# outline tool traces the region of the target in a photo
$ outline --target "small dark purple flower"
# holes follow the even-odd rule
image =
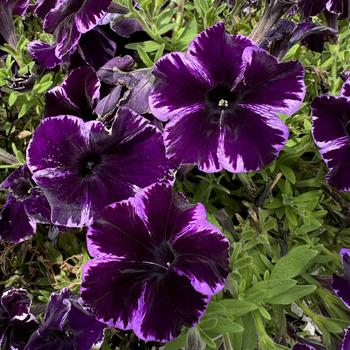
[[[94,216],[99,214],[103,207],[116,201],[125,199],[131,196],[140,189],[148,186],[167,177],[170,165],[165,155],[163,140],[160,132],[145,119],[127,108],[122,108],[117,115],[110,131],[106,130],[101,122],[93,121],[85,123],[82,119],[72,116],[61,116],[44,119],[35,131],[27,151],[27,164],[33,175],[33,179],[44,192],[51,206],[51,218],[54,223],[70,227],[80,227],[89,223]]]
[[[0,310],[0,348],[3,350],[23,350],[33,332],[38,328],[39,324],[34,315],[31,314],[30,309],[32,300],[31,297],[26,290],[13,288],[6,291],[1,295]]]
[[[16,47],[17,41],[13,21],[13,16],[17,15],[18,16],[23,16],[26,12],[29,5],[29,0],[0,0],[0,44],[2,45],[1,41],[3,40],[4,42]]]
[[[59,293],[52,293],[45,314],[44,323],[31,337],[24,350],[46,350],[50,349],[57,350],[90,350],[93,345],[101,343],[104,335],[103,332],[105,325],[95,319],[81,304],[81,300],[71,294],[69,289],[65,288]]]
[[[340,250],[340,255],[344,270],[344,274],[341,276],[339,276],[335,274],[333,276],[333,280],[332,287],[334,292],[344,303],[349,309],[350,307],[350,293],[349,295],[350,287],[350,249],[349,249],[344,248]]]
[[[12,243],[18,243],[28,239],[36,233],[36,229],[37,223],[50,224],[50,206],[41,190],[36,186],[32,180],[30,172],[27,166],[22,166],[11,174],[4,182],[0,184],[0,189],[4,189],[8,192],[8,196],[1,213],[0,218],[0,239]]]
[[[100,99],[100,91],[101,85],[94,69],[89,66],[85,66],[76,69],[71,72],[61,85],[49,90],[45,95],[45,116],[71,115],[80,116],[85,120],[90,120],[97,119],[93,112],[93,111]]]
[[[307,47],[311,50],[317,52],[323,52],[325,42],[336,43],[338,38],[338,32],[332,28],[323,26],[310,22],[303,22],[298,24],[292,34],[290,41],[292,46],[299,42],[303,45]]]
[[[316,98],[312,103],[313,137],[323,159],[328,167],[329,171],[327,175],[327,179],[330,184],[341,191],[350,191],[350,180],[348,176],[350,151],[349,147],[350,137],[350,108],[349,81],[346,81],[342,89],[340,96],[321,96]]]
[[[323,11],[327,10],[328,12],[339,15],[343,18],[345,18],[348,16],[349,6],[350,8],[349,0],[298,0],[298,6],[299,10],[305,18],[309,18],[309,17],[317,15]]]
[[[56,43],[51,45],[37,41],[32,42],[29,46],[29,50],[32,56],[47,68],[51,68],[60,63],[65,56],[71,53],[76,49],[82,34],[89,32],[97,26],[100,20],[104,18],[110,5],[113,0],[59,0],[54,5],[53,1],[42,1],[36,10],[37,14],[41,15],[45,15],[44,20],[44,27],[45,31],[54,35],[56,39]],[[47,57],[45,60],[45,53]]]
[[[196,324],[204,312],[211,296],[222,289],[228,272],[228,254],[229,242],[218,229],[207,221],[205,209],[202,204],[190,204],[182,195],[174,193],[169,185],[155,184],[128,200],[113,204],[105,208],[100,218],[96,220],[88,230],[87,243],[89,254],[95,258],[87,262],[83,269],[83,280],[81,290],[82,299],[99,320],[111,326],[126,330],[131,329],[143,340],[165,342],[177,337],[183,325],[191,327]]]
[[[203,32],[191,43],[187,53],[171,53],[166,55],[157,62],[153,73],[157,79],[150,97],[151,112],[163,122],[169,121],[165,127],[164,138],[168,156],[182,163],[196,163],[201,171],[214,172],[224,169],[234,173],[252,171],[261,169],[275,159],[288,139],[288,129],[277,114],[291,115],[299,109],[305,95],[304,74],[302,66],[296,62],[280,63],[272,56],[245,37],[225,34],[224,23],[218,23]]]
[[[302,22],[297,24],[291,20],[281,19],[267,34],[262,46],[265,49],[269,50],[271,54],[280,59],[284,56],[291,47],[298,43],[307,47],[311,50],[317,52],[323,52],[325,42],[336,43],[338,36],[338,32],[330,27],[326,27],[310,22]]]

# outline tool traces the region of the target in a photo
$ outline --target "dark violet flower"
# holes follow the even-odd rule
[[[350,307],[350,292],[349,294],[350,288],[350,249],[348,249],[344,248],[340,250],[340,255],[344,270],[344,275],[340,276],[334,274],[333,276],[333,280],[332,287],[334,292],[343,302],[349,309]]]
[[[299,10],[305,18],[309,18],[309,17],[317,15],[323,11],[326,10],[331,13],[333,13],[341,16],[342,19],[348,17],[348,13],[350,6],[349,0],[298,0],[298,6]]]
[[[33,57],[47,68],[51,68],[60,63],[65,56],[71,53],[76,49],[82,34],[89,32],[96,27],[106,14],[112,0],[60,0],[54,5],[52,1],[44,1],[38,4],[36,11],[38,15],[45,15],[44,20],[44,28],[46,32],[53,34],[56,39],[56,43],[51,45],[37,41],[30,43],[29,50]]]
[[[50,224],[50,206],[41,190],[34,184],[27,166],[22,166],[11,174],[4,182],[0,184],[0,189],[4,189],[8,192],[8,196],[1,213],[0,218],[0,239],[12,243],[18,243],[28,239],[35,234],[37,223]]]
[[[96,119],[93,111],[100,99],[100,89],[101,85],[94,69],[89,66],[85,66],[76,69],[71,72],[61,85],[49,90],[45,95],[45,116],[71,115],[80,116],[85,120],[91,120]]]
[[[317,52],[323,52],[325,42],[336,43],[338,38],[338,32],[332,28],[323,26],[310,22],[303,22],[298,24],[292,34],[290,41],[290,45],[292,46],[299,42],[311,50]]]
[[[265,49],[270,51],[271,54],[280,59],[284,56],[291,47],[298,43],[307,47],[311,50],[317,52],[323,52],[325,42],[336,43],[338,36],[338,32],[332,28],[323,26],[310,22],[302,22],[297,24],[291,20],[281,19],[267,34],[265,39],[261,46]]]
[[[44,323],[31,337],[24,350],[46,350],[50,349],[57,350],[90,350],[93,345],[101,343],[103,339],[103,332],[105,325],[96,320],[81,304],[81,300],[71,294],[69,290],[66,288],[59,293],[52,293],[45,314]]]
[[[3,41],[15,47],[17,43],[13,21],[13,16],[17,15],[18,16],[23,16],[27,9],[29,4],[29,0],[0,0],[0,42],[1,40],[1,36]]]
[[[312,104],[313,136],[315,143],[319,149],[322,157],[328,167],[329,171],[327,175],[327,179],[330,184],[341,191],[350,191],[350,182],[348,174],[350,150],[349,146],[350,138],[350,95],[349,80],[344,83],[340,96],[321,96],[316,98]]]
[[[169,185],[155,184],[128,200],[113,204],[105,208],[101,216],[89,227],[87,237],[88,250],[93,259],[87,262],[83,269],[83,280],[81,290],[81,297],[98,319],[112,326],[126,330],[131,329],[143,340],[165,342],[177,336],[184,325],[190,327],[196,324],[204,312],[211,296],[222,289],[228,272],[228,254],[229,242],[218,229],[207,221],[205,209],[202,204],[190,204],[182,195],[173,193]]]
[[[23,350],[23,349],[33,332],[38,328],[39,324],[34,315],[31,314],[30,309],[32,300],[31,297],[26,290],[13,288],[6,291],[1,295],[0,308],[0,348],[3,350]]]
[[[131,196],[140,189],[150,185],[167,177],[170,165],[165,154],[161,133],[145,119],[129,109],[122,108],[117,115],[110,131],[106,130],[101,122],[93,121],[85,123],[82,119],[72,116],[61,116],[44,119],[35,131],[27,151],[27,158],[28,166],[33,174],[33,179],[43,191],[48,199],[52,210],[51,217],[53,223],[70,227],[81,227],[91,221],[92,217],[99,214],[103,207],[116,201],[125,199]]]
[[[225,34],[224,23],[218,23],[203,32],[191,43],[187,53],[171,53],[166,55],[157,62],[153,73],[157,79],[150,97],[151,110],[155,117],[165,122],[169,121],[165,127],[164,138],[168,156],[180,162],[197,164],[200,170],[207,172],[214,172],[225,169],[231,172],[246,172],[260,169],[275,159],[288,139],[288,129],[277,114],[291,115],[299,109],[305,95],[304,74],[302,66],[296,62],[280,63],[272,56],[245,37]]]

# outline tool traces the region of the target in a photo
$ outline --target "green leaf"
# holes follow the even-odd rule
[[[249,302],[242,300],[229,299],[225,299],[219,302],[227,309],[227,314],[234,316],[241,316],[246,314],[257,309],[259,307],[258,306],[250,302]]]
[[[281,164],[280,167],[280,169],[284,176],[293,184],[297,183],[296,182],[296,177],[294,171],[289,167],[283,164]]]
[[[150,52],[157,51],[161,46],[162,45],[154,41],[144,41],[146,42],[133,43],[127,44],[125,47],[129,49],[136,50],[141,47],[142,48],[144,52]]]
[[[311,260],[319,253],[315,250],[311,250],[309,245],[304,245],[292,248],[287,255],[281,258],[275,265],[271,273],[271,279],[293,278],[299,275],[306,270]]]
[[[292,303],[314,292],[317,288],[317,286],[311,285],[296,285],[285,292],[268,299],[264,300],[268,303],[273,304],[287,305]]]
[[[204,330],[209,330],[215,328],[218,322],[218,319],[216,318],[208,318],[203,320],[199,323],[199,327]]]
[[[298,281],[291,279],[278,279],[274,280],[271,280],[258,282],[251,287],[246,293],[245,295],[245,299],[249,299],[250,298],[256,293],[260,291],[264,291],[265,293],[265,299],[269,299],[275,296],[285,292],[296,285]]]
[[[237,323],[229,319],[224,318],[220,318],[215,328],[215,332],[219,334],[225,334],[240,333],[244,331],[244,327]]]

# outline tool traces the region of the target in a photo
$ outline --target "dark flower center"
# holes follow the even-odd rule
[[[91,175],[98,164],[99,165],[101,162],[101,156],[98,154],[89,154],[82,158],[79,164],[79,171],[80,175],[84,177],[87,176]]]
[[[66,330],[52,330],[48,335],[48,339],[49,337],[50,341],[55,342],[59,341],[63,343],[68,343],[70,342],[73,335],[73,333],[68,329],[64,329]]]
[[[163,242],[161,245],[156,248],[154,254],[156,263],[168,269],[175,259],[175,254],[171,246],[168,242]]]
[[[233,109],[238,105],[240,98],[239,93],[238,95],[235,91],[231,91],[229,85],[224,84],[220,84],[208,91],[207,98],[212,108],[222,110]]]
[[[32,188],[30,181],[19,179],[21,180],[16,181],[14,189],[14,196],[18,199],[26,199],[30,195]]]

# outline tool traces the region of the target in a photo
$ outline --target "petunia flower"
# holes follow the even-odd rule
[[[16,46],[17,42],[13,20],[13,16],[23,16],[26,12],[29,5],[29,0],[0,0],[0,40],[13,46]],[[0,42],[1,45],[4,44]]]
[[[0,239],[12,243],[18,243],[28,239],[33,236],[36,232],[37,223],[50,224],[50,207],[48,202],[42,191],[34,184],[29,170],[26,166],[22,166],[11,174],[5,181],[0,184],[0,189],[8,191],[8,196],[0,215]]]
[[[129,109],[124,108],[119,111],[109,132],[101,122],[93,121],[84,123],[83,119],[73,116],[61,116],[44,119],[35,131],[27,151],[27,164],[33,175],[33,179],[46,195],[51,207],[51,218],[53,223],[70,227],[80,227],[89,223],[94,216],[98,215],[105,206],[119,200],[127,199],[140,189],[166,178],[169,172],[170,164],[165,154],[161,133],[145,119]]]
[[[316,350],[316,348],[310,345],[304,344],[296,344],[293,348],[293,350]]]
[[[350,151],[349,147],[350,137],[350,79],[344,83],[340,96],[321,96],[316,98],[312,104],[312,111],[313,127],[312,132],[315,143],[319,149],[322,157],[329,169],[327,176],[328,182],[334,187],[341,191],[350,191],[350,181],[347,174],[348,170]]]
[[[340,255],[344,270],[344,274],[341,276],[334,274],[333,277],[332,287],[334,292],[343,302],[349,309],[350,307],[350,297],[349,293],[350,287],[350,249],[349,249],[344,248],[340,250]]]
[[[94,258],[86,263],[83,269],[83,279],[81,289],[81,297],[99,320],[111,326],[126,330],[133,330],[138,337],[146,341],[166,342],[177,336],[183,326],[192,327],[198,322],[205,310],[211,296],[222,289],[228,272],[228,241],[218,229],[207,221],[205,209],[202,204],[189,204],[182,195],[173,193],[169,185],[155,184],[128,200],[112,204],[105,208],[101,216],[88,228],[87,243],[89,254]]]
[[[69,289],[65,288],[59,293],[52,293],[46,311],[43,324],[30,338],[24,350],[45,350],[49,349],[60,350],[90,350],[93,346],[102,342],[103,338],[103,332],[105,325],[95,319],[81,304],[81,300],[70,293]]]
[[[61,85],[49,90],[45,95],[45,116],[71,115],[82,116],[84,120],[91,120],[96,119],[96,115],[94,115],[93,111],[100,99],[100,91],[101,85],[94,69],[89,66],[85,66],[76,69],[71,72]]]
[[[175,52],[166,55],[156,63],[154,74],[157,79],[149,100],[152,113],[160,120],[167,123],[164,134],[167,155],[178,162],[197,164],[200,170],[210,173],[225,169],[234,173],[253,171],[263,168],[277,157],[288,139],[288,129],[277,114],[291,115],[299,109],[305,95],[304,74],[302,66],[296,62],[279,63],[275,58],[243,36],[226,35],[223,23],[219,23],[200,33],[190,45],[186,53]]]
[[[339,15],[342,19],[348,17],[348,13],[350,6],[349,0],[298,0],[298,6],[299,10],[305,18],[309,18],[309,17],[317,15],[323,11],[327,10],[328,12]]]
[[[29,46],[29,53],[46,68],[52,68],[61,62],[66,55],[72,53],[76,48],[82,35],[94,29],[104,17],[107,13],[107,11],[113,0],[64,0],[60,1],[56,0],[56,4],[52,1],[46,0],[39,3],[36,12],[39,16],[44,16],[44,30],[49,33],[53,34],[57,42],[52,45],[38,41],[33,41]]]
[[[2,293],[0,301],[0,348],[3,350],[23,350],[32,333],[38,328],[39,324],[34,315],[30,313],[31,301],[32,303],[31,297],[26,290],[21,289],[12,288]]]
[[[311,50],[317,52],[322,52],[324,48],[324,44],[327,42],[335,43],[338,38],[338,32],[332,28],[323,26],[310,22],[306,22],[296,23],[292,21],[284,19],[280,19],[277,23],[267,34],[264,41],[261,46],[279,59],[282,59],[290,48],[299,43],[307,47]]]

